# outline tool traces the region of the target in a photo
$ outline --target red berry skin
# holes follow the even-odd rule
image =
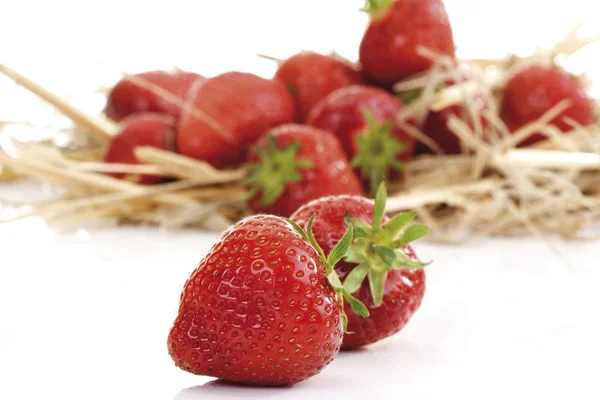
[[[353,349],[374,343],[393,335],[402,329],[420,307],[425,293],[426,283],[424,270],[393,270],[387,275],[382,306],[374,307],[371,293],[369,287],[368,278],[364,281],[359,290],[352,294],[366,305],[370,312],[370,317],[364,318],[355,314],[346,302],[345,308],[348,318],[348,330],[354,334],[344,336],[342,349]],[[370,224],[373,217],[373,201],[365,198],[354,196],[338,196],[325,198],[308,203],[291,216],[292,220],[302,227],[306,227],[311,215],[316,214],[313,226],[313,230],[316,240],[327,255],[342,237],[347,228],[344,218],[347,213]],[[337,264],[335,269],[342,281],[356,265],[342,261]],[[409,245],[402,249],[412,258],[417,260],[415,253]]]
[[[145,113],[131,116],[122,121],[120,132],[112,138],[105,154],[104,159],[106,163],[140,164],[135,156],[134,151],[136,147],[148,146],[164,150],[173,151],[175,136],[175,119],[171,116],[160,114]],[[131,175],[114,173],[109,175],[119,179],[126,179],[134,181],[138,183],[150,185],[160,183],[164,181],[163,177],[151,175]]]
[[[353,171],[345,155],[339,140],[330,132],[304,125],[292,124],[286,124],[275,129],[270,133],[280,147],[284,148],[292,145],[297,142],[301,144],[296,159],[308,160],[313,163],[313,167],[301,170],[302,177],[301,181],[288,183],[282,195],[271,205],[262,205],[262,197],[259,193],[249,201],[250,208],[257,213],[266,213],[285,217],[289,216],[301,206],[311,200],[330,195],[347,194],[364,195],[364,191],[359,180]],[[267,138],[263,137],[251,152],[247,162],[251,164],[259,161],[257,149],[267,145]]]
[[[217,168],[224,168],[238,165],[245,160],[249,146],[270,129],[283,124],[293,122],[295,118],[295,105],[284,84],[276,79],[268,80],[252,74],[239,72],[230,72],[216,76],[193,88],[188,98],[187,105],[196,109],[198,113],[184,112],[180,121],[177,138],[177,144],[180,154],[207,162]]]
[[[342,309],[334,291],[327,281],[325,267],[312,246],[292,229],[290,224],[277,216],[257,215],[242,220],[225,232],[191,275],[183,290],[178,315],[168,337],[168,351],[178,367],[193,374],[204,375],[247,384],[284,386],[294,384],[316,375],[331,362],[340,349],[343,336]]]
[[[371,111],[377,122],[382,123],[395,119],[403,108],[401,101],[384,90],[373,87],[356,85],[337,90],[326,97],[312,110],[308,119],[308,124],[334,133],[341,141],[348,158],[352,159],[357,153],[359,149],[358,137],[368,129],[368,124],[364,114],[365,110]],[[415,139],[396,125],[392,131],[393,135],[406,146],[407,150],[398,157],[402,162],[411,160],[415,143]]]
[[[126,77],[117,83],[109,93],[105,113],[109,118],[118,122],[131,115],[149,112],[167,114],[179,119],[181,111],[181,106],[170,101],[149,89],[142,87],[130,78]],[[134,75],[134,76],[167,91],[176,96],[183,102],[191,86],[198,81],[205,81],[201,75],[195,73],[182,71],[171,72],[161,71],[149,71]]]
[[[585,126],[594,123],[593,104],[584,87],[575,77],[558,67],[533,64],[519,70],[510,78],[505,87],[501,108],[501,117],[512,133],[527,124],[539,118],[557,104],[565,99],[570,101],[570,107],[550,122],[565,133],[573,129],[562,119],[568,117]],[[545,136],[538,134],[534,134],[520,144],[520,146],[528,146],[544,140]]]
[[[312,52],[301,52],[286,60],[279,66],[276,77],[286,84],[287,88],[295,99],[297,107],[297,122],[304,123],[311,109],[322,99],[335,90],[339,88],[363,83],[362,76],[356,68],[349,64],[331,57]]]
[[[460,140],[447,125],[451,117],[455,116],[463,121],[467,121],[471,129],[475,129],[473,119],[465,106],[461,104],[457,104],[435,112],[431,112],[428,116],[423,127],[423,132],[430,138],[439,145],[444,154],[451,155],[461,154],[462,150]],[[486,107],[488,102],[482,97],[476,95],[473,99],[473,105],[475,113],[480,114]],[[434,153],[424,143],[417,142],[415,154],[427,154]],[[486,118],[480,118],[481,126],[484,131],[488,125]]]
[[[391,2],[387,10],[374,16],[365,33],[360,46],[360,60],[362,64],[364,74],[369,80],[387,88],[407,77],[426,70],[432,66],[432,61],[420,55],[417,51],[419,47],[424,47],[439,53],[455,57],[455,48],[452,29],[444,4],[441,0],[397,0]]]

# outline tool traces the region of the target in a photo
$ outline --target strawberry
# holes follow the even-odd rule
[[[402,161],[410,161],[415,143],[415,139],[404,132],[395,121],[395,117],[404,108],[400,100],[382,89],[364,86],[350,86],[335,91],[325,98],[312,110],[308,120],[308,124],[332,132],[341,140],[347,155],[352,161],[352,165],[357,168],[360,174],[369,184],[373,194],[382,180],[388,180],[391,171],[402,169],[403,165]]]
[[[112,138],[105,154],[104,159],[106,163],[140,164],[135,156],[134,151],[136,147],[147,146],[153,147],[165,150],[174,151],[175,129],[175,119],[168,115],[148,113],[144,113],[131,116],[122,121],[120,132]],[[132,180],[138,183],[145,184],[153,184],[162,182],[163,178],[158,176],[148,175],[129,175],[116,173],[110,175],[116,178]]]
[[[451,155],[463,153],[460,140],[448,126],[451,117],[455,116],[464,121],[474,130],[475,126],[473,119],[467,108],[464,104],[456,104],[438,111],[430,112],[423,127],[423,132],[430,138],[438,144],[445,154]],[[481,113],[487,106],[487,100],[482,96],[475,95],[472,100],[473,111],[477,115],[481,115]],[[432,153],[432,150],[421,142],[417,143],[415,153],[420,154]],[[481,127],[484,131],[483,133],[485,138],[485,130],[488,125],[486,118],[479,117]]]
[[[452,29],[443,2],[439,0],[367,0],[365,10],[372,18],[360,45],[360,58],[365,76],[371,81],[388,88],[401,80],[430,68],[432,64],[431,60],[419,54],[418,49],[422,47],[454,57],[455,49]]]
[[[353,333],[344,336],[343,349],[351,349],[377,342],[398,332],[408,323],[412,316],[419,308],[425,293],[425,264],[419,262],[409,243],[426,235],[428,230],[425,226],[417,224],[407,227],[415,217],[415,213],[401,213],[390,219],[384,216],[386,193],[384,183],[379,188],[375,201],[356,196],[334,196],[319,199],[304,205],[290,218],[302,227],[307,226],[312,215],[316,214],[312,228],[317,242],[326,254],[334,248],[347,229],[347,224],[354,228],[354,239],[344,260],[339,262],[334,268],[344,282],[343,286],[369,309],[370,317],[365,319],[349,311],[348,316],[348,331]]]
[[[361,75],[355,67],[338,59],[312,52],[301,52],[282,62],[277,70],[276,77],[286,84],[290,92],[297,102],[297,122],[304,123],[311,109],[323,98],[336,89],[343,87],[362,83]]]
[[[325,196],[339,194],[350,194],[363,195],[363,189],[346,158],[339,140],[332,133],[304,125],[288,124],[275,129],[261,139],[252,149],[248,159],[249,173],[246,183],[251,191],[250,208],[256,212],[268,213],[287,217],[306,202]]]
[[[176,365],[187,372],[248,384],[284,386],[294,384],[316,375],[331,362],[342,344],[344,317],[340,295],[350,302],[357,313],[368,315],[366,308],[344,290],[333,268],[345,253],[352,239],[352,228],[348,231],[326,259],[312,236],[285,220],[275,216],[257,215],[242,220],[226,231],[202,260],[185,285],[180,300],[179,312],[168,337],[168,350]]]
[[[570,107],[564,111],[550,122],[563,132],[567,132],[573,129],[563,118],[567,117],[582,125],[591,125],[594,121],[594,113],[592,101],[586,92],[582,84],[576,78],[557,66],[548,66],[537,64],[532,64],[518,70],[508,81],[505,87],[501,108],[501,116],[510,131],[515,131],[527,124],[536,120],[560,102],[567,99],[570,103]],[[531,145],[545,139],[542,134],[534,134],[521,143],[521,147]]]
[[[267,80],[249,73],[229,72],[210,79],[192,90],[186,104],[186,110],[181,117],[177,138],[177,146],[181,154],[207,162],[218,168],[223,168],[238,165],[245,159],[249,146],[270,129],[283,124],[293,122],[295,117],[295,108],[294,103],[284,84],[277,80]]]
[[[163,90],[179,99],[183,103],[188,91],[195,82],[205,80],[202,76],[195,73],[182,71],[169,72],[163,71],[149,71],[124,78],[115,85],[109,93],[105,110],[107,116],[116,121],[120,121],[130,115],[147,112],[163,113],[178,118],[181,111],[181,105],[174,102],[150,88],[141,85],[138,80]]]

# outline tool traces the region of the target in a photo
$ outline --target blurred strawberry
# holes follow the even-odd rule
[[[175,131],[175,119],[167,115],[148,113],[144,113],[131,116],[122,121],[120,132],[111,139],[104,158],[106,163],[111,163],[130,164],[135,165],[140,164],[136,157],[134,152],[136,147],[140,147],[147,146],[170,151],[174,151]],[[109,174],[116,178],[132,181],[142,184],[155,184],[164,181],[163,177],[151,175],[134,175],[118,173]]]
[[[252,210],[257,213],[266,213],[287,217],[307,202],[325,196],[341,194],[350,194],[363,195],[363,190],[359,181],[349,164],[338,139],[332,133],[304,125],[288,124],[276,128],[256,143],[249,156],[250,173],[246,182],[253,195],[249,203]]]
[[[336,90],[325,98],[315,106],[308,118],[308,124],[332,132],[341,140],[347,155],[362,177],[368,184],[373,195],[380,183],[389,179],[395,171],[401,170],[404,162],[409,161],[412,157],[415,139],[402,130],[397,124],[395,119],[403,108],[401,101],[384,90],[372,87],[362,86],[352,86]]]
[[[252,74],[239,72],[229,72],[217,76],[192,88],[179,124],[177,139],[177,146],[180,153],[186,156],[205,161],[218,168],[237,166],[245,160],[249,146],[270,129],[283,124],[293,122],[295,117],[295,106],[283,83],[276,79],[268,80]]]
[[[433,61],[417,53],[420,46],[436,52],[454,57],[455,49],[453,34],[444,4],[441,0],[367,0],[365,9],[371,16],[371,21],[365,33],[360,46],[360,58],[365,76],[371,81],[388,88],[401,80],[430,68]]]
[[[310,52],[301,52],[282,62],[275,76],[286,84],[288,89],[297,102],[297,121],[301,123],[305,121],[311,109],[322,99],[335,90],[346,86],[363,83],[360,74],[354,66],[332,57]]]
[[[178,118],[181,112],[181,104],[177,104],[148,86],[155,86],[176,97],[182,103],[194,82],[205,80],[202,76],[196,73],[181,71],[170,72],[162,71],[149,71],[124,78],[115,85],[109,93],[105,112],[108,117],[119,122],[130,115],[147,112],[162,113]]]
[[[510,131],[514,131],[538,119],[563,100],[569,101],[569,107],[550,122],[563,132],[567,132],[573,129],[563,118],[567,117],[584,126],[592,124],[594,120],[594,114],[593,103],[582,84],[578,79],[559,67],[550,65],[533,64],[520,69],[510,78],[505,86],[501,108],[501,116]],[[545,139],[543,134],[534,134],[519,144],[525,146],[534,144]]]

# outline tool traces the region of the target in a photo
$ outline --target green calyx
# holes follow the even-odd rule
[[[324,252],[315,239],[312,228],[316,216],[314,213],[307,223],[306,231],[293,221],[288,219],[288,221],[298,233],[314,247],[325,266],[328,280],[330,284],[336,292],[343,307],[344,299],[348,303],[354,312],[364,318],[369,317],[370,313],[366,306],[352,295],[344,286],[335,270],[335,265],[344,258],[349,250],[353,240],[353,227],[349,226],[346,232],[342,238],[332,250],[328,256],[325,256]],[[347,325],[348,321],[347,316],[343,311],[344,330],[347,334]]]
[[[404,164],[397,157],[408,149],[403,142],[396,138],[392,133],[395,123],[392,119],[382,124],[378,124],[373,114],[367,109],[364,114],[368,125],[365,131],[358,136],[358,151],[351,162],[352,166],[359,169],[362,178],[368,180],[371,194],[375,194],[380,183],[388,181],[390,169],[399,171],[404,168]]]
[[[395,0],[365,0],[365,6],[359,11],[365,12],[372,17],[376,17],[382,15],[386,13],[391,5]]]
[[[248,176],[243,183],[250,187],[250,198],[260,194],[262,195],[261,201],[263,206],[268,206],[276,202],[283,193],[289,183],[300,182],[302,179],[301,169],[309,169],[313,167],[313,162],[305,159],[297,159],[297,154],[300,149],[300,143],[296,142],[284,148],[279,147],[278,143],[272,135],[268,133],[266,146],[255,147],[255,150],[259,158],[258,162],[249,166]]]
[[[367,277],[374,305],[378,308],[382,303],[385,283],[388,273],[393,270],[407,269],[414,270],[423,269],[430,263],[424,263],[413,260],[402,250],[404,246],[427,235],[430,230],[424,224],[411,224],[416,217],[416,213],[412,212],[400,213],[384,224],[382,223],[385,212],[385,206],[387,198],[385,183],[379,186],[375,201],[372,225],[346,214],[346,224],[353,229],[354,239],[345,257],[346,261],[357,265],[348,275],[344,282],[344,287],[348,293],[357,292]]]

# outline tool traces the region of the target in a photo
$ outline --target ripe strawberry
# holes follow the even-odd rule
[[[349,164],[338,139],[332,133],[304,125],[288,124],[275,129],[256,143],[249,156],[250,173],[246,183],[252,191],[252,197],[249,203],[252,211],[273,214],[287,217],[305,203],[323,196],[339,194],[353,194],[360,195],[364,193],[360,183]]]
[[[236,166],[244,160],[249,146],[271,128],[294,121],[295,113],[293,99],[287,91],[284,84],[277,80],[267,80],[252,74],[237,72],[229,72],[210,79],[192,90],[186,104],[186,109],[181,118],[177,138],[177,146],[181,154],[207,162],[218,168]]]
[[[322,99],[330,93],[339,88],[362,83],[361,75],[352,65],[331,57],[312,52],[301,52],[286,60],[279,66],[276,77],[286,84],[290,92],[297,102],[297,122],[304,123],[311,109]]]
[[[459,139],[448,126],[451,117],[455,116],[462,120],[467,122],[471,129],[475,129],[475,125],[472,117],[467,107],[463,104],[456,104],[436,112],[432,112],[428,115],[423,128],[423,132],[440,146],[444,153],[450,155],[462,153],[462,148]],[[482,96],[474,96],[472,100],[473,110],[477,115],[481,115],[481,113],[487,106],[486,99]],[[433,153],[424,143],[417,143],[415,153],[420,154]],[[484,130],[483,135],[488,125],[487,120],[480,117],[480,127]]]
[[[370,312],[370,318],[360,318],[352,312],[348,312],[348,330],[354,334],[344,336],[343,349],[351,349],[374,343],[398,332],[404,327],[420,306],[425,292],[425,274],[423,270],[425,264],[419,262],[409,243],[426,235],[428,230],[422,225],[416,224],[405,229],[415,217],[415,213],[401,213],[390,219],[384,216],[386,197],[385,187],[382,183],[377,195],[375,202],[358,196],[335,196],[319,199],[309,203],[298,210],[291,218],[302,227],[307,225],[311,215],[316,214],[312,228],[317,242],[326,254],[333,248],[347,229],[346,224],[354,227],[354,240],[345,258],[334,267],[344,282],[344,287],[366,305]]]
[[[515,131],[527,124],[539,118],[557,104],[564,100],[570,101],[570,107],[550,122],[564,132],[570,131],[572,128],[563,120],[566,116],[583,125],[591,125],[594,121],[593,103],[581,83],[575,77],[558,67],[533,64],[519,70],[510,78],[505,87],[501,109],[501,117],[511,131]],[[546,138],[540,134],[535,134],[521,143],[521,146],[529,146]]]
[[[200,263],[185,285],[180,302],[179,312],[168,338],[169,353],[179,368],[194,374],[210,376],[230,381],[252,384],[281,386],[294,384],[317,374],[332,361],[341,346],[343,334],[343,312],[340,296],[344,296],[353,306],[356,312],[368,315],[366,308],[345,292],[332,267],[345,254],[352,239],[352,229],[348,230],[327,260],[321,249],[314,246],[314,238],[281,218],[267,215],[257,215],[242,220],[225,232]]]
[[[181,111],[181,105],[176,103],[147,87],[140,85],[139,80],[162,89],[183,101],[192,85],[199,80],[204,81],[203,77],[195,73],[182,71],[171,72],[161,71],[149,71],[124,78],[115,85],[109,93],[105,112],[108,117],[116,121],[121,121],[129,115],[148,112],[163,113],[178,118]]]
[[[312,110],[307,124],[332,132],[341,140],[347,155],[352,161],[352,165],[357,168],[361,175],[369,184],[373,194],[382,180],[388,180],[391,171],[403,169],[402,161],[411,160],[415,139],[399,128],[395,121],[395,117],[402,110],[403,106],[399,99],[381,89],[364,86],[350,86],[335,91],[325,98]]]
[[[360,60],[365,74],[368,79],[382,86],[389,87],[403,79],[430,68],[432,64],[431,60],[419,54],[418,49],[422,47],[454,57],[455,49],[453,34],[444,4],[441,0],[368,0],[365,9],[372,18],[360,45]]]
[[[136,147],[148,146],[170,151],[174,151],[175,131],[175,119],[167,115],[148,113],[144,113],[130,116],[121,123],[122,128],[118,134],[111,140],[104,158],[106,163],[139,164],[134,152]],[[147,175],[129,175],[116,173],[110,175],[117,178],[131,180],[143,184],[153,184],[162,182],[164,180],[161,176]]]

